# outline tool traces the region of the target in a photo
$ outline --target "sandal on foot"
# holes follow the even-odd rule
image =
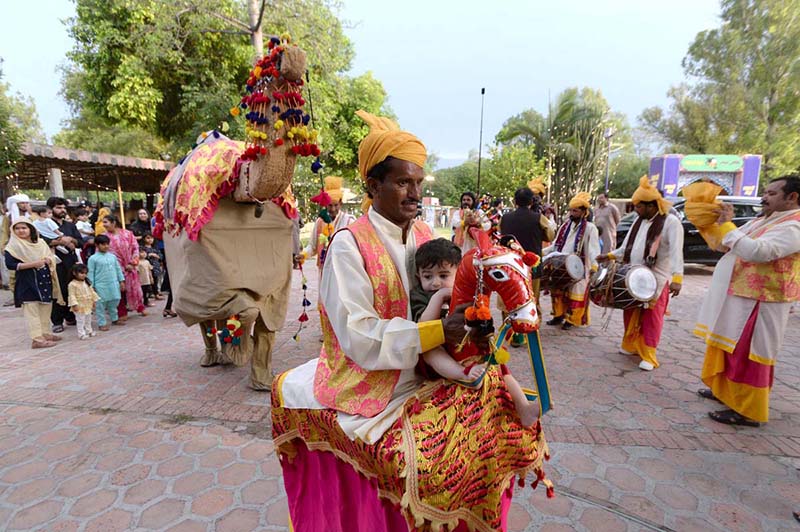
[[[709,412],[709,417],[713,420],[722,424],[735,425],[754,427],[759,427],[760,423],[745,417],[732,410],[725,410],[713,412]]]
[[[46,340],[32,340],[31,348],[34,349],[38,349],[54,347],[56,345],[55,342],[53,342]]]
[[[162,314],[162,315],[164,318],[168,318],[177,317],[177,315],[174,311],[168,310],[164,310]]]
[[[697,392],[700,396],[707,399],[711,399],[716,401],[721,402],[715,395],[714,397],[712,390],[705,388],[703,389],[699,389]]]

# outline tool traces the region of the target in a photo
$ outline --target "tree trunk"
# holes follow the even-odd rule
[[[251,43],[254,49],[255,61],[259,60],[263,55],[263,40],[262,25],[259,19],[260,9],[260,0],[248,0],[248,10],[251,35]]]

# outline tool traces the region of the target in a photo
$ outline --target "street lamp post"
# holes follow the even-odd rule
[[[612,127],[605,128],[604,137],[607,141],[607,157],[605,177],[605,183],[604,192],[607,197],[609,193],[609,174],[610,164],[611,144],[615,131]]]

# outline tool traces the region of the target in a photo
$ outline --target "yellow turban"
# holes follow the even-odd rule
[[[632,199],[633,204],[635,205],[641,202],[648,202],[655,201],[658,205],[658,210],[660,214],[667,214],[672,204],[663,198],[659,191],[651,185],[649,176],[645,175],[640,178],[640,182],[639,186],[634,193]]]
[[[721,209],[721,203],[716,199],[718,195],[722,190],[722,187],[714,183],[706,182],[696,182],[682,189],[682,193],[686,199],[685,213],[690,222],[699,229],[705,229],[715,224],[719,217]]]
[[[338,202],[342,200],[343,196],[343,178],[336,176],[328,176],[324,178],[324,189],[326,193],[330,196],[333,202]]]
[[[587,213],[591,206],[590,202],[591,198],[590,194],[586,192],[579,192],[570,200],[569,205],[570,209],[583,207],[587,209]]]
[[[396,123],[387,118],[376,116],[362,110],[355,112],[370,128],[368,135],[361,141],[358,152],[359,164],[359,171],[363,179],[367,179],[367,174],[370,169],[390,156],[395,158],[413,163],[423,168],[427,158],[426,147],[418,138],[409,132],[401,131]]]
[[[527,183],[528,188],[537,194],[544,196],[546,193],[546,188],[541,177],[538,177],[533,179]]]

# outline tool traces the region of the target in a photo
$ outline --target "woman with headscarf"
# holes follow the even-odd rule
[[[53,347],[62,338],[50,333],[50,318],[53,300],[64,305],[55,267],[55,259],[49,246],[40,238],[34,226],[25,219],[19,218],[11,225],[11,236],[4,252],[4,261],[8,269],[16,273],[16,280],[14,290],[14,303],[16,307],[22,307],[26,318],[33,349]]]
[[[131,231],[122,228],[118,218],[112,215],[108,215],[103,218],[103,223],[106,233],[110,240],[110,250],[116,257],[124,273],[126,289],[122,296],[118,309],[119,319],[123,322],[127,321],[128,307],[146,317],[142,291],[139,279],[137,268],[139,260],[139,248],[134,235]]]
[[[143,236],[148,233],[151,233],[151,226],[150,217],[146,209],[140,209],[137,214],[137,219],[132,222],[129,226],[130,231],[132,231],[139,245],[141,245]]]
[[[95,236],[102,234],[105,234],[106,230],[105,228],[104,221],[105,217],[111,215],[111,210],[107,207],[100,207],[98,214],[97,221],[95,224]]]

